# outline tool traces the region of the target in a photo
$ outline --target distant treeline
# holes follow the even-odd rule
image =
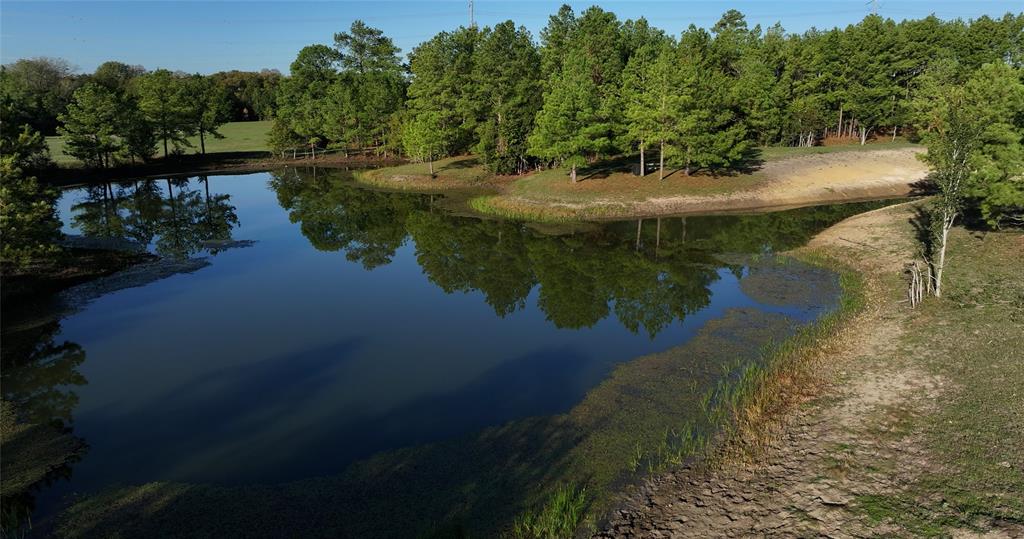
[[[640,153],[693,170],[729,168],[745,161],[756,145],[815,145],[832,138],[859,142],[902,134],[914,139],[931,127],[914,108],[928,86],[962,84],[987,63],[1005,64],[1019,73],[1024,47],[1024,14],[950,22],[933,17],[898,22],[872,15],[847,28],[789,34],[780,26],[750,28],[741,13],[731,9],[709,30],[691,25],[676,37],[649,25],[645,19],[621,21],[612,13],[594,6],[578,14],[564,5],[541,32],[539,42],[524,28],[508,21],[486,28],[469,27],[441,33],[414,48],[405,64],[398,48],[382,32],[356,20],[348,31],[335,34],[333,44],[303,47],[285,77],[274,71],[190,75],[107,62],[90,75],[74,75],[66,62],[50,59],[21,60],[3,68],[0,83],[5,122],[28,125],[45,134],[65,134],[68,151],[93,167],[151,157],[160,148],[165,155],[187,144],[188,136],[218,136],[215,129],[225,121],[274,118],[269,144],[275,150],[357,149],[427,161],[448,155],[474,152],[495,173],[520,173],[536,166],[559,164],[572,168],[611,155]]]
[[[217,128],[225,122],[272,118],[276,107],[276,90],[282,77],[277,71],[250,72],[232,71],[210,75],[188,74],[160,69],[151,72],[142,67],[107,61],[90,74],[75,74],[67,62],[59,59],[36,58],[20,60],[0,68],[0,97],[4,122],[13,126],[26,126],[45,135],[64,134],[67,152],[90,166],[107,167],[120,162],[149,159],[162,147],[164,156],[188,146],[187,137],[199,135],[201,152],[205,153],[205,141],[208,136],[220,137]]]
[[[520,172],[539,163],[557,162],[572,167],[608,155],[653,150],[688,169],[728,167],[742,160],[753,145],[815,145],[827,138],[845,138],[862,143],[873,137],[893,137],[929,129],[913,109],[921,87],[937,84],[960,84],[986,63],[1006,63],[1019,70],[1022,57],[1024,14],[950,22],[933,17],[897,22],[873,15],[843,29],[787,34],[780,25],[750,28],[741,13],[731,9],[709,31],[691,25],[677,38],[650,26],[645,19],[621,21],[613,14],[594,6],[579,14],[564,5],[541,32],[539,45],[526,29],[508,21],[491,28],[463,28],[439,34],[414,49],[404,67],[392,42],[380,32],[357,21],[348,32],[336,34],[334,46],[312,45],[301,50],[281,86],[272,145],[280,149],[298,146],[370,146],[424,160],[467,152],[477,153],[494,172]]]

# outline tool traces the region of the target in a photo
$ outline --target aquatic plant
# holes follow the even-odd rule
[[[564,485],[555,490],[541,509],[536,512],[525,512],[515,519],[512,534],[516,539],[559,539],[573,536],[580,525],[586,511],[587,499],[585,488],[578,489],[574,486]]]

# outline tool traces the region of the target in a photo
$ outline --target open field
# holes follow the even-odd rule
[[[899,141],[894,143],[803,148],[767,148],[762,153],[762,162],[753,166],[750,172],[727,175],[695,174],[687,176],[679,169],[666,169],[666,177],[659,181],[657,171],[640,178],[629,173],[631,161],[619,160],[579,170],[577,184],[569,183],[566,169],[548,169],[517,177],[489,175],[474,157],[456,157],[435,162],[435,177],[430,176],[424,162],[361,172],[357,179],[379,186],[409,190],[489,189],[493,193],[472,199],[469,204],[479,212],[508,217],[547,221],[560,221],[666,215],[702,212],[749,210],[861,199],[905,196],[911,192],[911,185],[925,176],[926,168],[916,157],[921,147]]]
[[[207,136],[206,145],[207,154],[237,152],[254,152],[269,151],[266,140],[273,121],[255,121],[251,122],[233,122],[224,124],[219,131],[224,136],[223,140]],[[46,137],[52,159],[59,165],[63,167],[73,167],[82,165],[78,160],[64,153],[64,144],[63,137],[57,136]],[[199,137],[190,137],[189,142],[193,144],[193,148],[186,148],[186,154],[199,153]]]
[[[723,458],[713,469],[683,469],[652,480],[626,500],[626,509],[610,523],[604,537],[664,535],[752,535],[929,537],[1016,537],[1024,535],[1024,407],[1024,366],[1019,345],[1024,339],[1024,284],[1019,275],[1019,261],[1024,258],[1024,233],[976,233],[959,228],[952,234],[946,298],[931,298],[914,311],[906,304],[902,265],[915,256],[913,219],[918,202],[858,215],[827,230],[797,254],[842,259],[866,278],[867,309],[835,339],[802,359],[819,374],[819,382],[809,387],[790,387],[788,393],[805,391],[811,395],[793,404],[778,422],[763,422],[765,431],[733,440],[731,455],[748,455],[748,459]],[[768,397],[751,403],[760,410],[778,404]],[[752,451],[752,440],[763,442]]]

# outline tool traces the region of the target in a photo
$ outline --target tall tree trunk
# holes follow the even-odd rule
[[[843,118],[843,107],[841,104],[839,112],[839,120],[837,126],[837,133],[841,139],[842,136]]]
[[[641,230],[642,226],[642,219],[638,219],[638,222],[636,240],[635,249],[638,251],[640,247]]]
[[[948,234],[957,216],[955,212],[951,214],[943,212],[943,218],[938,255],[938,260],[935,265],[934,278],[934,293],[935,297],[941,297],[942,278],[944,269],[946,249],[948,238]]]
[[[895,140],[897,133],[897,126],[894,125],[893,127],[892,138],[892,142],[895,142]]]
[[[201,145],[201,154],[205,156],[205,145],[204,130],[200,128],[199,132]]]
[[[644,145],[640,144],[640,176],[643,177],[646,175],[645,150]]]
[[[570,178],[571,184],[575,184],[577,181],[577,171],[576,166],[574,163],[571,167]]]
[[[660,246],[660,239],[661,219],[657,217],[656,224],[656,237],[655,256],[657,259],[658,255],[658,250]]]
[[[660,145],[659,166],[659,180],[664,180],[664,141],[661,141]]]
[[[432,156],[428,158],[428,164],[429,172],[432,178],[434,176],[433,161],[433,160]]]
[[[860,145],[863,145],[862,146],[866,144],[867,128],[868,127],[863,126],[861,127],[860,128]]]
[[[165,160],[168,156],[168,147],[166,135],[163,139],[163,146]]]

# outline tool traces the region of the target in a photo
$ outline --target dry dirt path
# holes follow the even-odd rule
[[[665,214],[695,212],[748,210],[848,201],[852,200],[907,196],[913,192],[915,184],[927,176],[927,167],[915,156],[923,150],[915,148],[904,149],[830,153],[792,157],[768,162],[757,172],[766,178],[756,188],[709,196],[683,196],[650,198],[640,204],[638,210],[654,214]]]
[[[897,523],[871,518],[865,500],[898,492],[924,470],[933,468],[924,436],[905,419],[929,414],[952,383],[915,365],[914,359],[901,354],[897,343],[907,324],[908,310],[892,298],[903,261],[911,259],[915,249],[908,220],[914,207],[910,203],[853,217],[825,231],[807,247],[840,254],[866,274],[868,306],[844,332],[842,337],[822,350],[823,378],[831,380],[830,387],[788,414],[763,451],[750,462],[733,461],[710,469],[684,469],[650,480],[630,496],[599,537],[852,537],[909,536]],[[985,537],[1015,537],[1024,530],[1013,527],[990,530]],[[977,536],[954,528],[947,533],[955,537]]]

